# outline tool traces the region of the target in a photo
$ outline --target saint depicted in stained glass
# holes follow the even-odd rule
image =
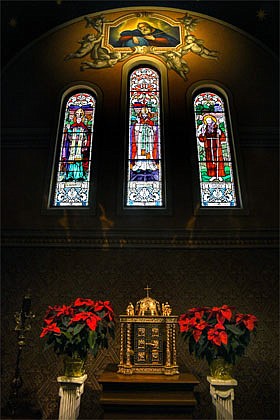
[[[162,201],[161,163],[160,142],[160,128],[159,124],[160,112],[159,75],[155,70],[148,68],[140,68],[132,72],[130,79],[130,101],[129,124],[129,166],[128,170],[127,203],[128,206],[162,206]]]
[[[237,206],[230,149],[226,120],[224,104],[223,100],[216,94],[212,92],[204,92],[196,96],[194,102],[196,126],[197,146],[199,166],[201,202],[201,206]]]
[[[87,93],[77,93],[69,98],[66,105],[60,154],[58,167],[57,180],[54,198],[54,206],[88,206],[88,202],[92,140],[95,106],[95,99]]]

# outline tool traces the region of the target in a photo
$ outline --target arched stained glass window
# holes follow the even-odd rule
[[[130,75],[129,85],[129,146],[127,191],[126,202],[127,206],[143,207],[154,206],[163,206],[162,176],[161,141],[160,118],[160,83],[158,71],[148,67],[136,68]]]
[[[64,119],[57,172],[56,182],[53,199],[53,206],[89,206],[89,190],[93,131],[96,99],[88,93],[82,92],[71,95],[65,105]]]
[[[195,120],[196,127],[197,149],[199,168],[201,207],[237,207],[237,201],[233,171],[233,164],[231,154],[231,144],[232,140],[229,136],[227,125],[226,112],[223,99],[215,93],[210,91],[206,91],[197,95],[194,100]]]

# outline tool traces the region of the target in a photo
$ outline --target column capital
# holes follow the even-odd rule
[[[207,376],[207,380],[211,385],[215,386],[232,387],[237,386],[238,384],[237,380],[233,379],[234,378],[226,380],[217,379],[211,376]]]
[[[57,377],[57,383],[58,381],[61,385],[66,384],[83,385],[87,378],[87,374],[85,374],[79,377],[77,377],[61,376]]]

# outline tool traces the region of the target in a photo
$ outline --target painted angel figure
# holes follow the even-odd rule
[[[94,58],[98,57],[98,49],[100,46],[101,41],[103,37],[103,35],[87,34],[82,39],[79,43],[81,45],[76,52],[68,54],[65,58],[64,60],[67,61],[73,58],[80,58],[84,57],[91,52],[91,56]]]
[[[89,17],[90,16],[85,16],[84,18],[86,21],[87,22],[85,28],[86,26],[86,28],[91,26],[92,27],[100,34],[101,34],[103,26],[104,18],[102,15],[100,15],[93,18]]]
[[[217,56],[218,52],[214,50],[210,50],[204,46],[204,41],[200,39],[198,39],[193,35],[187,35],[185,38],[185,45],[182,47],[181,52],[183,56],[189,52],[192,52],[204,58],[212,59],[217,60],[218,58]]]
[[[187,63],[183,58],[182,50],[178,51],[174,51],[166,52],[160,54],[163,59],[164,59],[166,63],[168,68],[171,69],[175,70],[184,80],[187,80],[187,74],[190,72],[189,67]]]
[[[178,21],[182,22],[184,25],[185,29],[188,34],[190,34],[191,31],[195,30],[196,27],[199,21],[200,23],[201,19],[192,17],[192,16],[187,13],[186,14],[183,18],[178,18]]]

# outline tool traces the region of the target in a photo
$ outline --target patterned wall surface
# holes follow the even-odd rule
[[[26,248],[7,248],[2,251],[2,367],[2,408],[6,404],[14,371],[16,355],[16,340],[13,313],[20,309],[22,297],[29,287],[32,291],[32,311],[36,314],[31,331],[28,335],[28,344],[23,352],[22,367],[23,389],[27,394],[31,404],[41,409],[44,419],[57,419],[59,403],[57,377],[61,374],[62,362],[52,351],[43,352],[43,343],[39,337],[43,316],[48,305],[69,303],[76,297],[112,300],[116,314],[124,313],[127,303],[145,296],[144,286],[148,283],[152,288],[151,295],[160,301],[169,301],[175,314],[180,314],[190,307],[197,305],[235,305],[241,312],[254,313],[259,319],[258,335],[253,338],[246,354],[236,368],[236,377],[238,384],[235,394],[234,410],[236,419],[278,419],[278,253],[271,249],[254,249],[216,250],[121,249],[117,250]],[[98,385],[95,375],[111,363],[118,363],[119,345],[119,331],[117,327],[117,337],[108,350],[101,352],[95,360],[89,356],[87,363],[88,378],[82,400],[80,418],[87,419],[99,418],[101,410],[98,406]],[[209,385],[206,380],[208,367],[205,361],[198,361],[189,355],[185,344],[178,336],[178,356],[180,368],[190,370],[201,382],[198,388],[200,394],[198,407],[195,412],[195,418],[200,419],[214,418],[209,395]]]

